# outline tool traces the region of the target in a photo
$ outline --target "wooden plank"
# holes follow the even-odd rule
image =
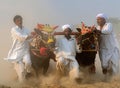
[[[55,32],[54,35],[64,35],[64,32]],[[78,32],[72,32],[71,35],[77,35],[81,33]]]
[[[82,52],[95,52],[96,51],[97,53],[97,50],[82,50]]]

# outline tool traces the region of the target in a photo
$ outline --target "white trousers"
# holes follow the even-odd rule
[[[21,61],[15,62],[14,63],[14,68],[16,71],[19,81],[21,82],[25,80],[25,77],[26,73],[30,73],[31,69],[31,63],[30,54],[28,53],[24,55]]]
[[[111,69],[112,69],[113,73],[114,74],[118,74],[119,70],[119,62],[120,54],[118,49],[116,47],[114,50],[114,52],[113,52],[108,55],[107,56],[105,51],[104,53],[104,51],[100,53],[101,57],[101,63],[103,70],[104,68]]]
[[[69,59],[66,58],[61,57],[57,58],[57,69],[61,70],[61,71],[65,68],[67,68],[69,72],[70,79],[74,79],[79,78],[79,65],[75,58],[71,60],[72,59],[67,58]]]

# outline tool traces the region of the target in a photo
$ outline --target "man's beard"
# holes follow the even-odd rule
[[[65,36],[68,40],[72,37],[70,35],[65,35]]]

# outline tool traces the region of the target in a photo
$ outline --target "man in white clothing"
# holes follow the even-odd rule
[[[20,82],[24,81],[26,73],[30,73],[31,67],[31,63],[29,49],[29,38],[30,40],[33,36],[30,34],[29,30],[24,27],[23,28],[22,21],[22,17],[20,15],[16,15],[13,20],[16,25],[16,26],[11,29],[11,33],[13,41],[12,47],[9,52],[8,55],[7,60],[13,63],[14,63],[14,67],[18,76],[19,81],[22,81]]]
[[[79,77],[79,67],[78,63],[75,58],[76,54],[76,51],[80,52],[79,47],[78,45],[78,48],[76,42],[75,38],[72,38],[70,34],[71,34],[72,30],[70,26],[71,25],[65,24],[67,25],[62,26],[62,28],[64,32],[64,34],[65,34],[63,38],[59,39],[56,43],[57,52],[56,53],[57,67],[57,69],[63,72],[67,72],[68,70],[70,78],[76,80],[76,82]]]
[[[116,38],[115,35],[112,25],[112,24],[107,22],[108,18],[107,17],[104,13],[101,13],[96,16],[98,26],[97,28],[101,34],[100,33],[99,45],[100,51],[99,49],[99,54],[101,62],[103,74],[105,74],[109,73],[113,75],[113,74],[117,74],[119,69],[119,57],[120,59],[119,54],[120,56],[119,52],[118,43]]]

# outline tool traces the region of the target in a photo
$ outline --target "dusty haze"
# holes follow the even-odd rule
[[[48,23],[54,25],[60,25],[68,23],[69,24],[78,24],[82,21],[83,21],[88,25],[96,24],[95,17],[97,13],[102,12],[106,13],[108,16],[112,18],[111,21],[113,23],[115,32],[116,32],[119,41],[120,34],[119,36],[120,28],[120,22],[119,17],[120,19],[119,13],[120,15],[119,5],[120,1],[118,0],[113,1],[107,0],[104,1],[100,0],[93,0],[92,2],[87,0],[76,0],[72,1],[68,0],[59,0],[61,1],[55,0],[0,0],[0,46],[0,84],[11,85],[17,85],[17,83],[15,83],[16,78],[16,74],[11,63],[8,62],[3,60],[3,58],[7,57],[7,55],[12,43],[10,32],[10,30],[14,25],[13,21],[12,21],[14,16],[18,14],[22,16],[24,20],[24,25],[31,30],[34,28],[37,23],[41,23],[45,24]],[[120,88],[120,86],[119,81],[120,83],[119,76],[118,76],[114,79],[112,79],[110,83],[105,83],[101,81],[104,78],[101,72],[100,61],[99,63],[99,59],[97,56],[96,62],[97,70],[97,74],[91,78],[90,79],[88,75],[88,78],[85,83],[83,83],[80,85],[71,84],[67,79],[68,78],[63,78],[59,84],[65,87],[74,88],[80,87],[83,88],[107,88]],[[39,83],[52,85],[53,84],[49,81],[53,81],[54,76],[52,75],[48,76],[50,77],[42,77],[41,76],[40,81],[36,81]],[[42,88],[47,88],[48,86],[44,87]],[[56,88],[58,86],[54,87]]]

